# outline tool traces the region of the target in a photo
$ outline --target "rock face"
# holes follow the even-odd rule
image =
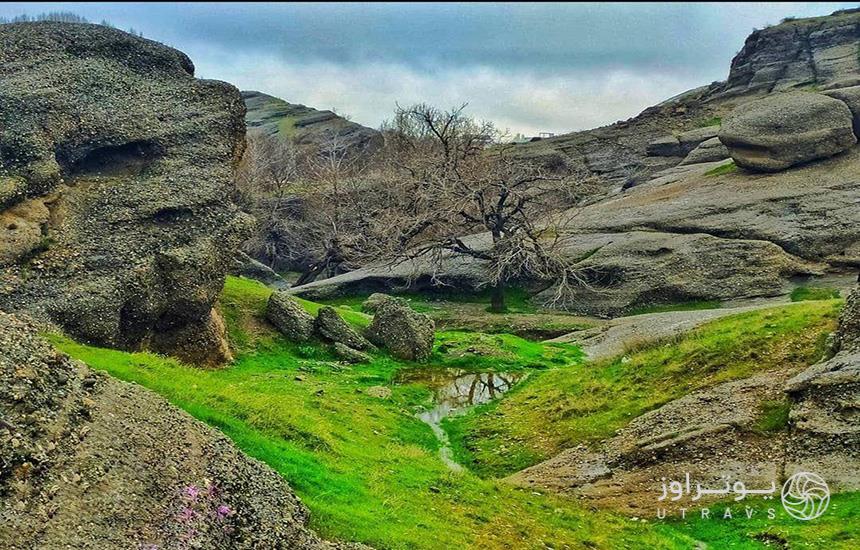
[[[382,135],[377,131],[350,121],[330,111],[322,111],[301,105],[289,103],[281,99],[255,91],[240,92],[247,108],[246,120],[248,128],[257,131],[261,131],[266,134],[292,140],[299,146],[318,146],[334,138],[341,141],[346,148],[354,152],[365,152],[377,150],[383,143]]]
[[[820,475],[843,476],[845,471],[857,474],[860,470],[860,361],[860,287],[854,291],[846,302],[840,322],[837,340],[839,344],[838,352],[832,359],[816,364],[788,381],[785,390],[791,397],[793,404],[790,415],[793,426],[788,452],[788,462],[794,470],[806,468],[810,472],[814,466],[823,471]],[[860,481],[855,481],[854,485],[860,485]]]
[[[380,304],[369,327],[366,331],[366,335],[371,342],[381,347],[387,348],[395,357],[405,360],[420,361],[426,360],[431,355],[435,334],[435,323],[429,316],[414,311],[407,304],[395,299],[391,299]]]
[[[314,318],[291,296],[284,292],[274,292],[269,297],[266,310],[266,317],[287,339],[297,342],[304,342],[311,338],[314,332]]]
[[[355,350],[366,350],[372,348],[371,344],[366,338],[359,334],[345,321],[340,316],[335,309],[329,306],[325,306],[319,310],[315,323],[315,327],[318,333],[325,339],[331,342],[341,344]]]
[[[845,150],[858,143],[853,131],[853,116],[846,104],[841,101],[815,93],[784,93],[741,105],[725,120],[719,133],[719,139],[726,146],[737,165],[756,171],[780,171],[795,165],[832,156]]]
[[[36,328],[11,316],[0,313],[0,526],[0,546],[7,549],[72,548],[87,550],[188,547],[229,549],[290,549],[333,548],[315,537],[306,527],[308,513],[279,474],[237,450],[224,436],[146,390],[97,373],[59,353],[35,335]],[[187,504],[207,519],[183,520],[180,514]]]
[[[823,92],[823,94],[843,102],[848,106],[853,116],[853,129],[856,136],[860,137],[860,86],[854,86]]]
[[[701,143],[684,158],[680,165],[688,165],[720,161],[730,157],[730,152],[716,136]]]
[[[621,235],[591,236],[595,251],[577,266],[587,281],[569,297],[570,306],[581,312],[604,317],[618,316],[629,310],[632,303],[641,306],[702,300],[729,300],[739,297],[775,296],[788,291],[788,276],[802,271],[802,267],[772,243],[750,240],[722,239],[706,234],[675,235],[656,232],[631,232]],[[551,298],[551,289],[538,297]],[[582,243],[577,243],[577,250],[581,250]]]
[[[786,21],[782,24],[753,32],[747,39],[742,49],[732,61],[730,73],[721,93],[727,95],[735,95],[753,92],[769,92],[785,90],[811,84],[824,84],[847,78],[860,76],[860,62],[857,55],[857,45],[860,38],[860,9],[837,12],[829,16]]]
[[[105,26],[45,22],[0,25],[0,266],[0,307],[8,311],[25,310],[51,319],[75,337],[98,344],[129,349],[148,348],[200,364],[219,364],[228,359],[221,324],[211,315],[234,249],[242,240],[247,222],[230,200],[234,170],[244,146],[244,105],[236,89],[225,83],[195,79],[192,62],[181,52]]]
[[[548,167],[574,167],[584,169],[605,181],[597,193],[615,194],[637,182],[647,181],[651,175],[677,164],[677,157],[682,156],[680,142],[672,137],[705,124],[712,124],[717,117],[724,118],[737,106],[765,95],[814,85],[824,89],[860,85],[860,64],[857,53],[860,46],[860,11],[847,10],[830,16],[790,21],[752,33],[733,62],[726,82],[717,82],[688,91],[647,109],[635,117],[600,128],[562,135],[516,146],[513,153],[521,158],[543,163]],[[666,139],[659,157],[648,145],[659,139]]]

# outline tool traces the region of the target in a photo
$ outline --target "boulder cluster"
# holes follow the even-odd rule
[[[291,341],[302,342],[317,338],[332,344],[334,353],[344,361],[351,363],[368,362],[371,358],[366,352],[375,350],[377,346],[388,350],[392,356],[409,361],[424,361],[431,356],[435,333],[435,324],[429,316],[414,311],[405,300],[382,294],[373,294],[364,304],[364,309],[374,312],[372,321],[362,334],[345,321],[333,307],[327,306],[320,308],[315,318],[309,314],[295,298],[287,292],[279,291],[272,294],[267,302],[266,317],[278,331]]]

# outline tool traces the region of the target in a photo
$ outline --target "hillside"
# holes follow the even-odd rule
[[[857,52],[860,47],[860,11],[847,10],[825,17],[791,20],[752,33],[732,62],[727,79],[685,92],[647,109],[633,118],[600,128],[557,136],[517,146],[517,154],[523,158],[532,159],[552,165],[582,166],[606,179],[608,192],[647,181],[654,173],[677,164],[682,159],[648,154],[648,144],[665,136],[715,125],[738,105],[771,93],[800,89],[820,89],[860,85],[860,63]]]
[[[246,121],[249,130],[262,132],[267,135],[288,139],[301,146],[306,145],[318,146],[323,143],[334,138],[341,140],[350,148],[357,151],[371,151],[381,146],[382,136],[378,131],[362,126],[327,110],[322,111],[302,105],[289,103],[281,99],[255,91],[242,91],[241,94],[247,110]]]

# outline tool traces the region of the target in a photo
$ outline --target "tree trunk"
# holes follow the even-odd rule
[[[294,284],[293,286],[299,286],[313,282],[322,271],[323,267],[319,265],[314,265],[304,272]]]
[[[501,313],[506,311],[504,292],[505,288],[504,283],[500,282],[492,287],[491,294],[491,300],[490,311],[496,313]]]

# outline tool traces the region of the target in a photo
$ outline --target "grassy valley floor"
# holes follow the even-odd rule
[[[312,527],[328,538],[361,542],[383,548],[690,548],[702,540],[716,548],[768,548],[776,541],[789,541],[792,547],[848,546],[860,533],[853,519],[860,508],[857,495],[836,495],[826,516],[807,524],[779,516],[774,522],[632,519],[587,507],[574,500],[511,487],[494,477],[538,460],[573,441],[602,438],[637,414],[701,385],[748,374],[774,360],[811,363],[820,352],[825,334],[834,326],[838,301],[808,302],[770,312],[723,320],[699,330],[693,338],[629,355],[627,360],[586,367],[577,347],[541,344],[512,335],[449,330],[439,333],[430,368],[529,373],[525,381],[499,401],[449,423],[459,458],[473,470],[454,474],[438,459],[439,444],[429,427],[414,416],[430,404],[431,390],[420,382],[398,383],[404,370],[418,367],[377,352],[369,365],[341,365],[321,342],[299,345],[285,341],[266,324],[262,316],[269,290],[249,280],[229,278],[220,302],[236,354],[236,364],[221,370],[198,370],[157,355],[116,351],[84,346],[56,334],[50,338],[63,351],[118,378],[146,386],[208,424],[220,429],[248,454],[262,460],[284,476],[311,511]],[[346,306],[339,309],[346,320],[359,327],[368,324],[369,317]],[[303,301],[303,306],[313,313],[321,305]]]

